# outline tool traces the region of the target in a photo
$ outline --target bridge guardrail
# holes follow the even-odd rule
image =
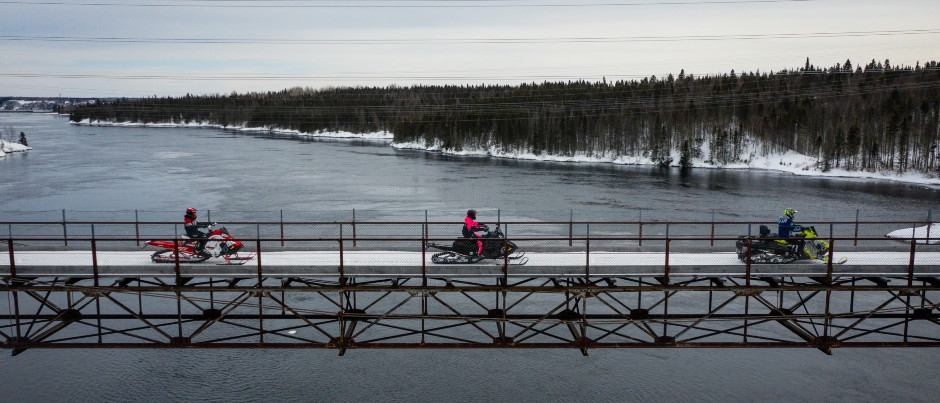
[[[631,235],[637,237],[640,247],[647,237],[692,236],[714,237],[724,236],[757,235],[762,224],[776,232],[776,222],[732,221],[570,221],[496,221],[509,236],[568,236],[570,245],[575,237],[590,237],[596,235]],[[280,242],[299,237],[308,238],[315,236],[349,239],[355,244],[360,237],[379,236],[447,236],[460,234],[461,221],[402,221],[398,222],[362,221],[281,221],[232,221],[223,223],[243,238],[250,233],[257,238],[279,238]],[[137,237],[142,238],[177,236],[185,233],[181,222],[155,221],[63,221],[0,221],[0,228],[6,228],[6,238],[39,237],[59,238],[65,247],[75,238]],[[933,221],[825,221],[803,222],[798,224],[816,226],[822,235],[838,237],[851,237],[880,236],[892,231],[910,228],[914,237],[917,228],[926,228],[926,238],[940,238],[940,234],[931,234]]]
[[[506,223],[507,240],[519,244],[522,249],[540,253],[563,252],[579,256],[583,264],[580,271],[570,271],[572,275],[591,277],[598,268],[597,258],[606,252],[637,253],[651,253],[661,257],[661,262],[646,265],[656,270],[645,274],[661,277],[668,283],[670,276],[683,275],[671,270],[682,265],[674,259],[681,254],[711,252],[733,252],[735,243],[743,236],[713,235],[715,226],[728,225],[739,229],[743,225],[750,227],[754,223],[653,223],[663,235],[610,235],[617,228],[635,226],[638,233],[641,223],[635,222],[593,223],[596,236],[592,234],[590,223],[578,223],[584,226],[583,233],[557,231],[560,226],[568,223],[524,223],[522,235],[513,235],[512,223]],[[427,271],[434,251],[427,248],[428,241],[448,243],[461,238],[439,235],[455,225],[450,222],[432,223],[406,223],[359,223],[360,227],[366,225],[365,233],[345,232],[342,227],[351,223],[313,223],[313,225],[337,225],[339,236],[309,237],[284,236],[282,231],[274,237],[238,237],[257,258],[243,267],[254,267],[259,278],[265,275],[264,255],[287,250],[302,250],[312,247],[316,250],[336,252],[338,260],[336,276],[341,282],[347,277],[348,259],[353,252],[372,251],[403,251],[420,252],[421,277],[435,276]],[[95,230],[101,226],[120,226],[124,232],[128,223],[88,223],[91,237],[22,236],[8,237],[5,244],[7,259],[0,258],[0,267],[9,266],[9,276],[17,277],[17,254],[46,251],[55,249],[82,250],[90,248],[90,261],[86,266],[96,280],[100,277],[99,258],[108,251],[127,251],[130,244],[138,249],[148,238],[137,236],[118,236],[109,231],[103,236]],[[928,245],[934,239],[929,237],[913,237],[917,232],[912,230],[912,237],[901,239],[864,236],[822,236],[831,246],[824,270],[817,273],[831,280],[834,274],[834,261],[841,253],[865,251],[895,252],[896,261],[885,263],[893,267],[906,268],[906,272],[897,274],[907,279],[908,283],[919,281],[915,262],[926,253],[934,253]],[[375,236],[376,229],[390,226],[422,226],[418,235]],[[733,273],[749,279],[755,274],[751,269],[757,265],[747,262],[735,261],[735,265],[743,267],[743,271]],[[505,259],[499,267],[505,279],[517,268]],[[261,223],[235,223],[240,226],[257,226],[256,235],[262,235]],[[177,261],[173,266],[175,277],[182,278],[181,264]],[[701,233],[704,225],[704,235],[681,234],[694,227]],[[678,235],[669,232],[673,225],[687,229]],[[174,226],[178,223],[142,223],[148,226]],[[878,228],[899,224],[876,222]],[[135,235],[140,232],[140,223],[133,223]],[[830,228],[854,224],[831,223]],[[758,239],[782,239],[778,238],[743,238],[751,242]],[[555,231],[555,236],[544,236],[545,232]],[[286,223],[290,225],[307,225],[311,223]],[[543,232],[541,236],[524,235]],[[930,265],[940,267],[939,261]]]

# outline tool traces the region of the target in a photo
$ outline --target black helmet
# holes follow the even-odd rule
[[[476,210],[472,209],[471,209],[467,211],[467,216],[475,220],[476,218]]]

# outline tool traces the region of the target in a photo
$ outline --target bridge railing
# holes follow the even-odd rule
[[[759,232],[759,223],[723,222],[586,222],[500,223],[508,238],[496,242],[514,242],[531,257],[541,259],[528,266],[514,265],[509,259],[493,260],[473,273],[465,267],[434,264],[432,256],[440,251],[428,247],[429,241],[447,245],[458,239],[454,235],[461,224],[452,222],[241,222],[226,224],[230,233],[246,245],[245,251],[257,255],[254,259],[227,273],[245,277],[256,275],[260,278],[277,275],[318,276],[343,280],[349,277],[368,275],[406,275],[420,278],[467,275],[498,277],[549,275],[581,276],[588,278],[607,276],[655,276],[668,283],[671,277],[712,275],[753,277],[779,274],[784,266],[790,272],[830,278],[843,272],[836,262],[843,253],[868,253],[863,260],[848,263],[855,274],[875,276],[890,274],[911,283],[932,275],[940,265],[932,244],[936,240],[925,223],[897,222],[834,222],[813,224],[831,246],[825,261],[814,261],[810,264],[770,265],[753,263],[736,255],[736,243],[744,239],[749,251]],[[127,275],[116,271],[102,273],[101,269],[116,266],[152,266],[156,270],[168,269],[177,280],[193,272],[186,263],[158,264],[125,255],[115,255],[111,252],[137,252],[156,249],[145,245],[147,240],[179,238],[178,223],[159,222],[71,223],[72,235],[46,234],[51,223],[18,223],[16,236],[10,236],[0,246],[6,256],[0,256],[0,270],[14,278],[26,272],[17,268],[28,267],[35,274],[45,267],[58,267],[49,251],[79,251],[87,253],[66,264],[72,268],[71,274],[100,278]],[[298,267],[285,271],[285,264],[270,261],[290,251],[319,251],[318,261],[296,262]],[[385,261],[387,254],[374,252],[405,252],[410,254],[392,256],[406,261]],[[908,230],[911,237],[888,238],[883,234]],[[699,260],[717,255],[726,259],[716,264]],[[364,267],[384,267],[378,272],[369,272]],[[313,259],[312,255],[296,255],[298,259]],[[28,229],[20,235],[20,224]]]
[[[637,238],[637,245],[641,246],[652,238],[673,236],[714,238],[725,236],[758,236],[762,225],[774,232],[778,229],[775,222],[695,221],[568,221],[500,221],[490,224],[500,224],[507,236],[552,237],[567,237],[573,246],[574,238],[587,238],[599,236],[629,236]],[[281,245],[292,239],[324,237],[348,239],[356,245],[362,237],[397,237],[410,238],[418,236],[459,236],[463,222],[453,221],[278,221],[244,221],[222,222],[235,237],[275,238]],[[59,241],[56,245],[67,246],[81,238],[94,238],[98,239],[135,237],[135,247],[150,239],[176,238],[185,233],[182,223],[162,221],[63,221],[0,221],[0,233],[7,238],[45,238],[49,241]],[[807,226],[813,225],[821,236],[852,238],[855,245],[858,237],[876,237],[897,231],[910,230],[910,238],[940,238],[940,230],[934,230],[932,221],[823,221],[798,223]]]

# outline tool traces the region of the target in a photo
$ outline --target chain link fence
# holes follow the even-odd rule
[[[776,218],[761,220],[748,220],[713,213],[694,221],[664,221],[662,211],[652,215],[648,210],[626,211],[624,215],[600,217],[594,212],[573,211],[520,211],[496,209],[479,209],[478,220],[493,227],[498,224],[505,235],[529,250],[576,250],[590,247],[617,250],[659,251],[665,248],[667,237],[673,246],[696,251],[731,251],[736,237],[760,235],[762,226],[767,226],[770,232],[777,232]],[[346,248],[418,250],[428,241],[446,245],[461,236],[465,211],[397,210],[349,210],[329,211],[240,211],[200,210],[200,221],[226,227],[232,236],[246,243],[246,248],[261,248],[267,250],[328,250],[338,248],[341,241]],[[89,248],[89,239],[96,239],[99,249],[128,250],[146,247],[146,241],[156,239],[179,239],[185,232],[180,211],[158,210],[106,211],[57,210],[53,211],[5,212],[0,220],[0,237],[14,239],[30,239],[30,248]],[[933,222],[932,211],[908,211],[903,219],[886,219],[884,215],[857,210],[836,220],[813,220],[810,214],[800,214],[798,224],[815,227],[819,236],[825,238],[869,238],[871,242],[893,250],[905,247],[899,242],[874,242],[891,232],[910,228],[912,237],[916,237],[916,230]],[[853,240],[851,246],[858,246],[859,240]]]

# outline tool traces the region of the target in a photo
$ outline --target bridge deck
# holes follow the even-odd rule
[[[341,270],[346,277],[421,277],[423,272],[427,277],[490,277],[503,275],[503,260],[487,260],[472,264],[435,264],[431,262],[432,252],[374,251],[314,251],[271,251],[260,255],[262,275],[268,277],[338,277]],[[93,255],[91,251],[16,251],[14,259],[17,276],[44,276],[91,277],[96,266],[100,277],[175,276],[175,264],[155,263],[150,260],[151,251],[100,251]],[[667,254],[651,252],[592,252],[588,254],[581,252],[555,253],[547,252],[527,253],[528,262],[524,265],[508,265],[507,275],[511,277],[570,277],[574,276],[613,277],[655,276],[664,274],[667,266]],[[836,254],[836,258],[847,257],[847,263],[833,266],[833,273],[840,276],[906,276],[912,268],[915,276],[940,276],[940,252],[917,252],[912,266],[909,252],[848,252]],[[747,274],[747,265],[739,261],[735,253],[669,253],[668,258],[669,276],[742,276]],[[258,256],[242,265],[221,265],[222,260],[217,258],[196,264],[180,264],[180,274],[185,276],[254,277],[258,276]],[[810,276],[827,274],[827,265],[819,260],[786,264],[751,264],[749,274],[764,276]],[[0,260],[0,273],[11,273],[10,256],[4,253]]]

